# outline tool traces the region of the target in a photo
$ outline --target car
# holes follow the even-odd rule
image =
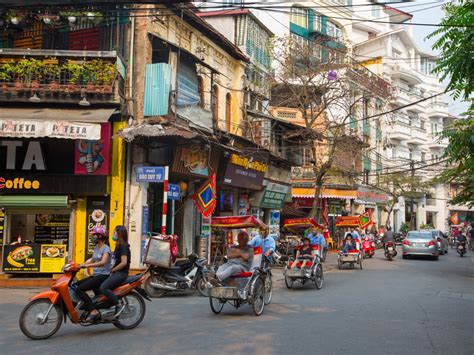
[[[442,231],[432,229],[434,230],[430,230],[433,236],[437,239],[439,252],[439,255],[443,255],[448,253],[448,241],[445,235]]]
[[[429,256],[438,261],[439,255],[439,249],[437,243],[437,239],[434,237],[432,232],[427,230],[422,230],[420,231],[409,231],[406,237],[402,243],[402,255],[403,259],[406,259],[410,256]]]

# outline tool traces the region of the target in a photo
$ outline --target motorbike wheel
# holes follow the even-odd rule
[[[222,310],[225,304],[225,300],[217,299],[218,298],[209,297],[211,310],[215,314],[219,314]]]
[[[157,283],[166,283],[165,279],[160,275],[150,275],[147,279],[144,284],[144,288],[146,292],[150,297],[159,298],[163,297],[166,293],[167,292],[166,290],[158,289],[152,286],[150,282]]]
[[[24,335],[34,340],[39,340],[48,338],[55,334],[59,329],[62,323],[62,313],[60,307],[54,304],[44,324],[40,324],[40,322],[51,306],[51,301],[48,299],[37,299],[27,304],[21,313],[19,323],[20,328]]]
[[[285,284],[288,289],[291,289],[293,286],[293,279],[292,279],[285,275]]]
[[[254,312],[255,316],[260,316],[263,312],[265,304],[265,287],[263,279],[259,277],[255,279],[252,289],[253,289],[253,291],[251,295],[250,294],[251,299],[253,314]]]
[[[323,285],[324,276],[323,275],[323,269],[321,264],[318,264],[316,267],[314,278],[314,282],[317,289],[321,289]]]
[[[265,296],[264,300],[266,306],[267,305],[271,303],[273,291],[272,286],[272,278],[270,274],[269,274],[265,277],[264,281],[265,287]]]
[[[361,271],[363,268],[363,259],[360,259],[359,262],[359,266]]]
[[[342,269],[342,262],[339,258],[338,260],[338,268],[339,270]]]
[[[123,300],[126,304],[125,308],[117,319],[113,324],[118,328],[124,330],[132,329],[136,327],[141,323],[144,318],[146,310],[145,300],[136,292],[132,292],[123,297]]]
[[[196,280],[196,287],[200,295],[204,297],[208,297],[209,295],[209,291],[207,285],[207,279],[201,275],[202,276],[198,276],[198,280]]]
[[[389,261],[393,261],[393,259],[392,255],[389,254],[387,257]]]

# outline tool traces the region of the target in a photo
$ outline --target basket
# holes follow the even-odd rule
[[[236,287],[214,287],[210,289],[210,296],[214,298],[225,299],[237,299],[239,298]]]
[[[157,237],[155,236],[150,238],[147,246],[144,263],[156,266],[160,266],[168,268],[171,266],[171,245],[170,240],[163,240],[163,238]]]

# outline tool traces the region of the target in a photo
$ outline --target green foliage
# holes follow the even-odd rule
[[[405,222],[401,224],[400,228],[400,232],[406,234],[410,229],[410,224],[407,222]]]
[[[454,204],[464,204],[470,207],[474,207],[474,117],[469,117],[471,118],[458,120],[450,127],[441,133],[441,137],[449,139],[449,145],[445,151],[445,156],[448,164],[447,168],[437,177],[436,181],[449,184],[455,184],[460,186],[461,190],[450,202]]]
[[[474,23],[474,2],[471,0],[458,0],[449,2],[444,5],[445,16],[438,29],[427,37],[430,38],[440,36],[434,44],[433,49],[441,51],[441,57],[434,71],[442,74],[441,79],[449,78],[449,82],[447,90],[453,90],[453,96],[455,100],[461,97],[465,100],[472,100],[471,95],[474,91],[474,58],[473,54],[474,46],[474,28],[465,26],[472,26]],[[471,109],[474,109],[474,102],[471,102]]]
[[[421,224],[419,228],[422,229],[434,229],[434,227],[428,224]]]

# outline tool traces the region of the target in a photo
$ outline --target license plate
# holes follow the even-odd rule
[[[393,247],[388,247],[389,252],[390,251],[393,251]]]

